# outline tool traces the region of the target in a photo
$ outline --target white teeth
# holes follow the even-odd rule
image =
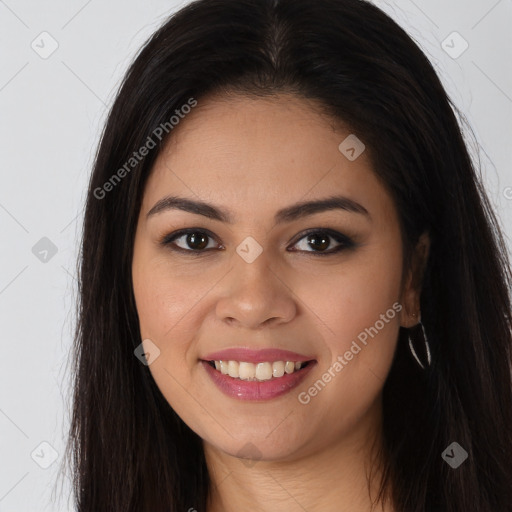
[[[245,362],[240,362],[239,367],[239,378],[243,380],[247,380],[251,378],[254,378],[255,374],[255,366],[253,363]]]
[[[228,361],[214,361],[215,368],[223,374],[228,375],[233,378],[237,378],[244,380],[255,381],[253,380],[264,381],[281,377],[285,374],[290,374],[302,368],[307,363],[303,362],[283,361],[252,363],[248,362]]]
[[[239,377],[239,363],[236,361],[229,361],[228,364],[228,372],[229,376],[235,378]]]
[[[226,361],[219,361],[220,367],[221,367],[220,370],[222,374],[228,374],[228,362]]]
[[[285,363],[282,361],[278,361],[273,363],[273,377],[281,377],[284,375]]]
[[[295,366],[293,362],[289,361],[287,361],[285,365],[285,372],[288,374],[290,374],[294,372],[295,368]]]
[[[273,370],[272,369],[272,364],[269,362],[261,362],[256,365],[255,375],[257,380],[263,381],[264,380],[270,380],[272,377]]]

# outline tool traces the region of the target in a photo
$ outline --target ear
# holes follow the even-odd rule
[[[430,250],[430,238],[428,233],[424,232],[420,237],[414,250],[404,287],[401,297],[401,303],[404,307],[401,312],[401,326],[408,328],[418,324],[421,316],[420,299],[424,274]]]

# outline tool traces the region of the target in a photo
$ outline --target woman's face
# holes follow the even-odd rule
[[[409,326],[418,323],[410,315],[418,298],[408,286],[401,290],[402,249],[398,218],[390,196],[372,171],[368,155],[348,131],[336,128],[305,99],[283,95],[271,99],[215,98],[204,100],[175,127],[168,145],[157,160],[146,186],[136,233],[133,263],[133,285],[144,347],[154,359],[149,368],[161,392],[175,411],[212,449],[233,455],[272,460],[296,458],[360,436],[361,443],[379,420],[381,391],[392,361],[400,325]],[[190,211],[165,203],[148,215],[158,202],[170,195],[207,205]],[[294,209],[298,203],[319,201],[340,196],[337,208],[308,207]],[[218,371],[205,360],[226,360]],[[312,361],[301,369],[291,371],[299,361]],[[213,354],[228,349],[251,349],[224,354]]]

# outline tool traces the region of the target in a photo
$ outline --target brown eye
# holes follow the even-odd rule
[[[330,240],[331,236],[319,232],[319,233],[307,235],[307,241],[308,245],[316,250],[324,251],[328,248],[331,242]]]
[[[191,248],[195,250],[200,250],[206,248],[208,244],[208,235],[199,232],[196,232],[183,235],[185,237],[185,243]]]
[[[196,252],[206,252],[209,242],[213,237],[204,231],[196,229],[189,229],[187,230],[183,230],[165,237],[164,238],[161,243],[165,246],[170,246],[174,250],[193,253]],[[179,240],[181,245],[179,245],[175,242]]]
[[[336,253],[344,249],[351,248],[355,246],[354,242],[346,236],[338,232],[322,229],[315,229],[308,232],[293,245],[296,246],[303,246],[298,249],[305,252],[316,253],[319,255],[326,255]],[[339,246],[335,246],[337,242]],[[327,250],[330,246],[331,250]]]
[[[308,231],[294,244],[294,248],[298,245],[299,249],[293,249],[292,252],[303,252],[321,256],[334,254],[346,249],[354,248],[356,245],[350,238],[336,231],[328,229],[316,228]],[[203,229],[189,228],[191,229],[182,230],[165,236],[160,243],[174,251],[196,255],[209,252],[216,247],[215,239],[213,235]],[[222,245],[216,244],[221,249],[223,249]],[[213,246],[209,242],[213,241]]]

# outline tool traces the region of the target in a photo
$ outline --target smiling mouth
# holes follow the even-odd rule
[[[234,379],[249,381],[263,381],[276,380],[286,375],[299,372],[315,361],[279,361],[254,363],[241,361],[218,361],[204,361],[221,374],[226,375]]]

